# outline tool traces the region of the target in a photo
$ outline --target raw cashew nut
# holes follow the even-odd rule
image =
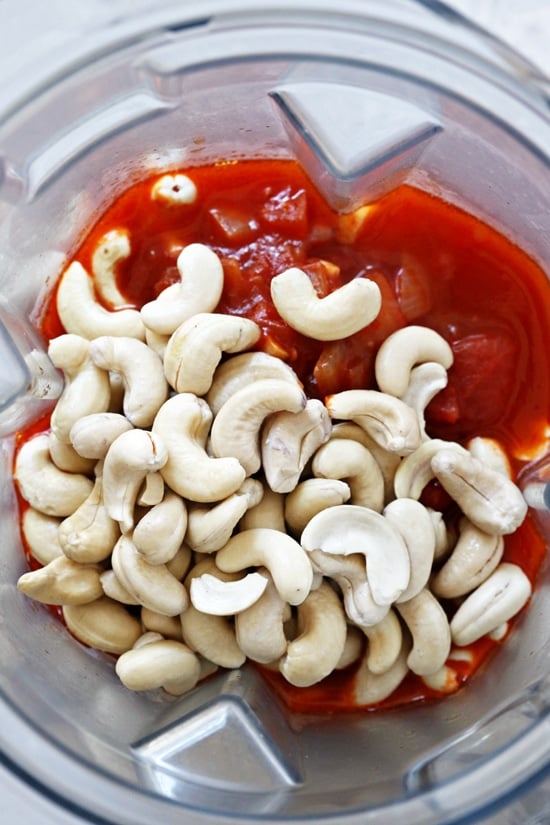
[[[104,460],[103,475],[103,498],[105,507],[109,516],[119,523],[123,534],[131,531],[134,525],[134,511],[140,488],[147,474],[162,469],[167,461],[168,453],[161,439],[156,433],[139,429],[135,429],[121,434],[111,445]]]
[[[212,418],[211,413],[205,401],[190,393],[184,393],[173,396],[164,403],[153,422],[152,432],[161,438],[168,451],[168,458],[161,471],[165,481],[172,490],[190,501],[205,503],[219,501],[234,493],[242,484],[246,476],[245,470],[234,456],[219,458],[211,458],[206,452],[205,447]]]
[[[367,707],[379,703],[388,698],[401,683],[409,671],[407,662],[410,646],[404,637],[400,653],[394,664],[384,673],[376,674],[371,671],[368,666],[369,653],[367,648],[360,666],[355,675],[353,696],[355,705],[359,707],[363,706]]]
[[[175,616],[183,612],[188,607],[188,598],[186,589],[180,581],[162,564],[153,565],[148,563],[128,537],[122,535],[112,551],[112,566],[118,579],[126,590],[136,598],[141,605],[166,616]]]
[[[108,232],[101,238],[92,255],[91,267],[95,286],[102,299],[114,309],[127,306],[128,302],[117,286],[116,273],[116,264],[130,255],[130,242],[127,230],[116,229]]]
[[[230,616],[245,610],[259,600],[267,585],[267,578],[259,573],[255,572],[246,574],[243,578],[232,582],[225,582],[210,574],[205,573],[192,579],[190,585],[190,598],[193,605],[199,611],[213,615]]]
[[[174,558],[184,539],[188,522],[188,515],[185,503],[179,495],[168,491],[163,500],[146,512],[137,524],[133,531],[132,540],[137,549],[145,558],[150,565],[165,564]]]
[[[48,349],[48,354],[54,365],[64,372],[65,385],[61,396],[58,400],[52,413],[50,422],[52,430],[59,440],[66,443],[70,442],[70,432],[72,425],[82,417],[92,413],[102,412],[108,409],[111,398],[110,386],[108,376],[94,364],[90,358],[90,341],[75,334],[65,334],[51,340]]]
[[[71,444],[62,441],[51,431],[49,434],[49,450],[51,459],[58,468],[65,471],[73,473],[80,473],[86,475],[90,473],[94,470],[95,461],[91,459],[80,456]]]
[[[286,653],[279,663],[279,670],[288,682],[299,687],[306,687],[317,683],[330,674],[336,667],[344,651],[347,632],[347,626],[345,614],[339,598],[332,588],[324,582],[317,590],[310,592],[304,602],[298,607],[298,626],[300,635],[288,644]]]
[[[164,479],[159,471],[151,473],[148,473],[143,481],[137,496],[136,503],[141,507],[154,507],[161,503],[164,497],[165,489]]]
[[[432,520],[426,508],[415,499],[396,499],[388,504],[383,512],[384,516],[402,536],[408,551],[410,562],[411,575],[408,586],[398,599],[398,603],[408,601],[418,594],[427,584],[432,568],[435,551],[435,532]]]
[[[322,402],[316,399],[310,399],[300,413],[282,411],[272,414],[264,425],[261,436],[261,453],[263,470],[268,484],[272,490],[282,493],[290,492],[295,488],[308,461],[318,448],[328,440],[331,430],[331,422],[327,411]]]
[[[262,566],[267,568],[282,599],[292,605],[297,605],[302,603],[310,591],[313,579],[313,572],[310,560],[300,545],[287,534],[266,528],[258,528],[237,533],[217,554],[216,564],[220,570],[227,572],[236,572],[252,566]]]
[[[273,413],[285,410],[291,413],[299,413],[305,408],[307,400],[300,386],[276,379],[266,379],[249,385],[236,393],[224,404],[213,421],[211,432],[211,447],[215,457],[236,457],[249,476],[258,471],[261,465],[260,442],[260,429],[265,419]]]
[[[468,450],[472,456],[493,470],[500,472],[509,478],[513,477],[509,459],[506,452],[497,440],[492,438],[478,436],[469,440],[466,445]]]
[[[147,328],[157,335],[172,335],[178,327],[195,315],[213,312],[220,300],[223,288],[224,278],[222,265],[217,255],[208,246],[198,243],[194,243],[185,247],[179,255],[176,263],[180,276],[180,281],[167,287],[152,301],[144,305],[141,310],[141,316]]]
[[[335,581],[342,591],[345,611],[349,620],[363,629],[378,625],[388,613],[389,607],[379,605],[374,601],[368,581],[364,556],[358,553],[345,556],[337,555],[332,555],[321,550],[312,550],[309,555],[314,571]]]
[[[410,578],[410,563],[407,548],[401,536],[388,520],[378,513],[365,507],[350,505],[342,505],[321,511],[308,524],[302,533],[301,544],[309,552],[319,549],[337,555],[363,554],[366,558],[367,579],[371,589],[374,601],[381,606],[390,605],[398,599],[408,586]]]
[[[70,632],[78,639],[88,646],[116,655],[121,654],[130,649],[141,635],[141,625],[138,619],[134,618],[122,605],[104,596],[94,601],[86,604],[76,605],[65,605],[62,610],[65,623]]]
[[[335,670],[342,670],[357,662],[363,653],[365,642],[365,637],[359,628],[348,624],[346,639],[344,650]]]
[[[140,604],[136,597],[128,592],[118,579],[115,573],[111,568],[103,571],[100,575],[101,584],[105,595],[111,599],[122,604],[136,606]]]
[[[101,476],[98,476],[89,495],[73,513],[60,523],[58,533],[58,539],[65,555],[74,561],[82,564],[99,563],[109,556],[120,534],[119,523],[110,517],[106,509],[103,498],[103,482]]]
[[[266,664],[277,661],[286,652],[287,640],[284,631],[284,623],[290,618],[291,612],[290,606],[281,598],[267,570],[261,567],[259,571],[267,580],[267,585],[263,593],[257,601],[245,610],[238,613],[235,617],[235,627],[237,643],[245,656],[254,661]]]
[[[380,468],[384,481],[384,501],[388,502],[393,499],[393,481],[396,470],[401,460],[400,456],[381,447],[361,426],[350,421],[346,421],[333,425],[330,437],[331,440],[340,439],[348,439],[357,441],[370,451]]]
[[[448,374],[444,366],[436,362],[426,362],[413,368],[410,373],[409,384],[405,393],[401,396],[402,400],[416,412],[420,424],[421,434],[424,441],[428,438],[425,428],[425,411],[431,401],[448,383]]]
[[[14,476],[22,496],[33,508],[47,515],[65,517],[74,512],[89,495],[93,486],[93,482],[84,475],[65,472],[56,467],[50,456],[48,435],[44,434],[34,437],[23,443],[16,456]]]
[[[187,175],[180,173],[174,174],[166,174],[156,180],[151,189],[151,199],[165,201],[171,205],[190,204],[196,201],[197,193],[197,189],[195,184]]]
[[[118,372],[122,377],[124,392],[123,409],[126,417],[134,427],[150,427],[156,414],[168,396],[168,386],[166,381],[162,362],[156,353],[140,340],[126,337],[100,336],[90,343],[90,357],[96,366],[103,370]]]
[[[490,576],[501,560],[504,549],[504,542],[502,536],[486,534],[466,518],[462,518],[460,522],[460,529],[459,538],[450,557],[443,566],[433,578],[430,585],[434,594],[441,598],[457,598],[471,592]]]
[[[95,297],[92,279],[80,263],[75,260],[64,272],[59,283],[57,295],[57,310],[63,326],[68,333],[74,333],[90,340],[102,335],[120,335],[144,340],[145,328],[139,312],[133,309],[122,309],[114,312],[106,309],[99,304]]]
[[[394,611],[390,609],[383,619],[375,625],[360,627],[368,640],[368,647],[366,655],[366,661],[369,671],[374,674],[383,674],[390,670],[396,662],[402,649],[403,635],[400,623]]]
[[[529,600],[532,590],[530,581],[519,566],[509,563],[502,563],[496,569],[460,606],[453,617],[450,625],[453,642],[460,647],[465,646],[494,631],[520,611]]]
[[[375,362],[375,375],[377,384],[381,391],[400,398],[405,395],[410,384],[412,367],[427,362],[437,362],[446,370],[450,368],[453,362],[453,352],[446,340],[434,330],[427,327],[415,325],[409,325],[394,332],[387,337],[378,350]]]
[[[284,507],[285,519],[291,532],[298,537],[309,521],[318,513],[327,508],[343,504],[349,500],[351,496],[350,486],[346,482],[335,479],[314,478],[304,480],[290,493],[286,497]]]
[[[425,486],[435,477],[431,462],[433,458],[440,450],[451,451],[467,455],[467,451],[458,443],[445,441],[440,439],[431,439],[424,442],[412,453],[404,458],[396,469],[394,480],[394,489],[396,498],[408,498],[419,499]]]
[[[123,433],[133,429],[132,425],[125,416],[118,413],[104,412],[84,416],[75,422],[70,431],[70,440],[77,453],[86,458],[99,460],[104,459],[110,446],[117,437]]]
[[[213,313],[197,313],[181,324],[173,333],[167,345],[164,357],[164,369],[167,380],[177,392],[192,392],[200,396],[205,395],[210,388],[216,368],[224,352],[229,353],[239,352],[249,348],[258,341],[261,330],[255,322],[244,317]]]
[[[318,449],[313,459],[312,466],[312,471],[315,477],[329,478],[344,480],[349,484],[352,504],[367,507],[378,512],[382,510],[384,503],[384,479],[378,463],[368,449],[358,442],[350,439],[329,440]]]
[[[141,621],[144,628],[148,631],[159,633],[165,638],[170,638],[181,642],[183,638],[180,616],[174,617],[168,617],[144,607],[141,608]]]
[[[414,410],[398,398],[375,390],[349,390],[329,396],[325,402],[332,419],[351,420],[358,424],[384,449],[399,455],[408,455],[418,448],[421,442],[421,435],[418,417]]]
[[[122,683],[129,689],[139,691],[163,688],[172,695],[180,695],[192,689],[199,680],[201,668],[198,657],[182,642],[162,639],[152,641],[122,654],[116,662],[115,670]]]
[[[246,479],[236,493],[209,508],[203,505],[193,504],[189,506],[189,512],[186,541],[194,551],[202,553],[213,553],[222,548],[230,538],[239,522],[250,506],[258,503],[263,495],[263,488],[261,482],[251,479]]]
[[[415,673],[422,676],[436,673],[444,664],[449,654],[451,646],[451,632],[445,612],[438,601],[428,589],[425,588],[411,600],[395,605],[410,631],[413,639],[413,646],[407,661],[409,668]]]
[[[319,298],[311,281],[307,274],[299,268],[291,267],[271,280],[271,296],[278,313],[290,327],[310,338],[323,341],[332,341],[345,338],[364,328],[376,318],[381,309],[381,295],[379,287],[374,281],[359,277],[350,281],[324,298]]]
[[[91,602],[103,595],[103,591],[100,579],[100,568],[96,565],[82,565],[62,556],[53,560],[45,566],[36,570],[25,573],[18,579],[17,586],[20,591],[34,600],[51,605],[76,605]]]
[[[235,355],[222,363],[216,368],[211,386],[208,392],[206,400],[215,417],[225,402],[236,392],[252,383],[266,379],[273,379],[286,380],[294,385],[299,383],[298,377],[292,368],[282,360],[262,351],[252,351]]]
[[[22,536],[33,558],[41,564],[45,565],[64,554],[59,541],[58,534],[60,519],[47,515],[31,507],[26,507],[22,514],[21,521]]]
[[[275,492],[266,485],[262,486],[263,492],[261,500],[253,506],[249,507],[239,522],[239,529],[242,531],[259,527],[263,527],[286,532],[285,515],[285,496]],[[247,479],[248,483],[253,479]]]
[[[493,470],[476,459],[465,450],[463,454],[453,450],[442,449],[431,460],[432,471],[446,491],[457,503],[465,515],[479,528],[489,533],[497,535],[513,533],[523,521],[527,513],[527,504],[519,488],[501,472]]]

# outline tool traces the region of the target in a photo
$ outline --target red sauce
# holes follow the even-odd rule
[[[103,233],[116,228],[129,230],[133,253],[117,267],[118,286],[133,306],[139,307],[179,278],[175,259],[186,244],[197,241],[210,245],[222,259],[226,285],[217,311],[249,316],[263,329],[259,347],[286,359],[298,373],[309,395],[319,397],[345,389],[372,387],[374,358],[381,342],[393,331],[411,322],[433,327],[451,343],[455,358],[447,387],[431,402],[427,417],[430,436],[463,441],[475,435],[495,437],[507,449],[516,473],[544,441],[550,413],[550,373],[547,368],[550,345],[550,293],[546,275],[521,249],[470,215],[437,198],[407,185],[399,187],[374,204],[356,237],[348,238],[348,221],[332,212],[295,162],[266,160],[223,164],[187,170],[199,190],[195,204],[176,206],[150,199],[151,181],[142,181],[125,192],[103,214],[74,256],[89,270],[93,251]],[[307,269],[320,296],[328,293],[354,277],[374,278],[383,293],[382,313],[371,325],[342,342],[325,343],[309,340],[287,327],[271,304],[269,285],[272,276],[293,265]],[[291,708],[301,711],[354,710],[351,698],[354,666],[311,688],[294,688],[276,673],[262,669],[268,681]],[[515,535],[506,538],[505,559],[519,564],[534,582],[545,551],[542,539],[529,517]],[[471,661],[449,661],[461,686],[493,652],[498,643],[485,638],[468,648]],[[377,707],[388,707],[440,696],[415,675],[409,675],[391,697]],[[61,333],[53,294],[43,316],[42,332],[49,338]],[[450,512],[448,496],[435,484],[424,493],[431,505]],[[328,260],[339,268],[324,265]]]

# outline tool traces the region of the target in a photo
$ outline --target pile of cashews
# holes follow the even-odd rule
[[[58,285],[57,308],[66,332],[50,342],[49,357],[65,376],[65,388],[51,416],[51,430],[23,442],[16,455],[15,476],[23,500],[22,533],[31,554],[42,566],[19,577],[18,589],[34,600],[61,607],[66,627],[83,644],[116,655],[116,673],[127,688],[139,691],[160,688],[180,696],[218,668],[239,668],[248,659],[278,670],[293,685],[304,688],[357,661],[353,699],[358,707],[378,702],[390,695],[410,670],[441,691],[454,689],[451,659],[468,656],[468,646],[486,634],[505,635],[507,623],[529,600],[532,585],[518,566],[502,562],[503,536],[517,530],[528,508],[512,479],[505,451],[492,439],[474,438],[465,446],[427,436],[423,411],[445,384],[454,357],[448,343],[429,327],[408,326],[390,335],[378,350],[375,366],[377,389],[346,390],[321,400],[308,399],[293,369],[274,355],[254,349],[261,329],[248,318],[215,313],[223,288],[222,262],[210,248],[196,242],[185,247],[176,262],[182,279],[139,310],[128,308],[115,283],[115,263],[130,254],[129,234],[115,229],[102,239],[93,257],[91,276],[78,261],[69,264]],[[358,277],[321,300],[304,271],[292,267],[272,279],[272,299],[279,314],[291,327],[312,338],[325,341],[345,338],[372,322],[382,308],[378,285]],[[463,513],[456,530],[419,500],[426,485],[435,477]],[[186,183],[163,182],[154,197],[193,197]]]

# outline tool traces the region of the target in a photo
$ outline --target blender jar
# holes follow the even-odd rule
[[[0,747],[8,764],[62,804],[97,821],[141,825],[152,822],[257,822],[436,823],[481,816],[541,776],[550,764],[548,736],[550,625],[547,563],[543,567],[530,607],[496,657],[463,690],[441,702],[385,712],[318,716],[288,713],[252,668],[220,673],[183,698],[129,693],[117,680],[111,660],[82,648],[47,610],[22,597],[15,585],[26,564],[19,537],[16,499],[11,479],[15,427],[51,409],[57,388],[33,390],[44,366],[34,330],[45,296],[81,238],[107,204],[129,184],[156,171],[240,158],[297,157],[330,204],[344,213],[405,181],[458,205],[505,234],[550,272],[550,122],[547,84],[532,65],[440,4],[406,1],[274,2],[267,8],[251,0],[206,0],[184,4],[141,4],[126,16],[115,7],[106,26],[87,21],[85,29],[3,91],[0,129],[0,293],[6,301],[2,347],[15,366],[7,371],[2,422],[0,602]],[[541,456],[527,480],[540,528],[550,537],[547,488],[550,457]]]

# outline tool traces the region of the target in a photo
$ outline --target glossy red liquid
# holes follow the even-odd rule
[[[132,254],[117,267],[118,284],[132,306],[139,307],[179,277],[175,263],[180,250],[190,242],[204,242],[216,250],[224,265],[225,287],[218,311],[249,316],[263,328],[259,347],[287,360],[298,373],[309,395],[321,397],[345,389],[373,386],[373,363],[378,346],[393,331],[409,323],[431,326],[451,343],[456,360],[449,372],[449,386],[435,398],[428,409],[428,431],[431,436],[463,441],[475,435],[495,437],[507,449],[516,473],[543,442],[550,415],[550,290],[545,274],[524,252],[482,222],[435,197],[408,186],[400,186],[373,206],[355,237],[348,219],[332,212],[296,163],[288,161],[252,161],[187,170],[199,190],[195,204],[173,206],[150,198],[151,180],[138,183],[118,198],[101,217],[74,256],[90,271],[92,252],[103,234],[118,227],[131,233]],[[288,328],[272,306],[269,288],[271,278],[291,265],[307,269],[320,296],[328,293],[352,278],[364,276],[377,280],[383,295],[382,313],[371,325],[344,341],[325,343],[309,340]],[[352,710],[353,667],[309,689],[291,687],[276,673],[264,671],[268,680],[291,708],[301,711]],[[506,538],[505,560],[516,562],[534,580],[546,549],[529,517],[515,535]],[[490,656],[497,643],[484,638],[470,647],[472,661],[451,663],[460,685]],[[393,706],[437,696],[412,674],[381,707]],[[53,297],[43,316],[43,333],[50,338],[62,332]],[[431,504],[453,515],[446,496],[434,485],[424,494]]]

